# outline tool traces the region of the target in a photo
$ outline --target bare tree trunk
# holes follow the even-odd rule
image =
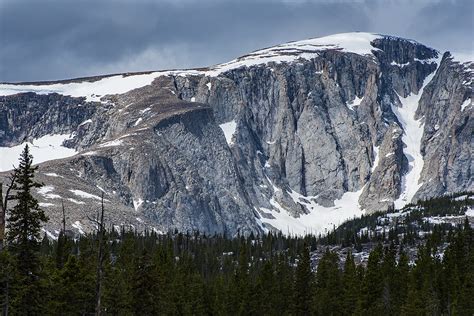
[[[61,200],[62,208],[62,216],[63,214],[62,223],[63,224],[62,231],[64,235],[66,231],[66,220],[65,213],[64,200]]]
[[[98,239],[99,244],[98,253],[97,269],[96,290],[96,315],[101,315],[101,298],[102,286],[103,264],[103,250],[104,228],[104,194],[102,191],[101,202],[101,211],[100,220],[98,223],[98,235],[99,241]]]
[[[3,249],[4,240],[5,230],[5,222],[6,210],[4,209],[3,196],[3,183],[0,182],[0,205],[1,203],[0,212],[0,253]]]
[[[10,183],[7,187],[5,197],[3,197],[3,184],[4,183],[0,182],[0,253],[3,249],[4,245],[5,234],[6,216],[8,201],[11,200],[10,192],[13,187],[16,177],[16,173],[14,172],[12,176],[10,178]]]

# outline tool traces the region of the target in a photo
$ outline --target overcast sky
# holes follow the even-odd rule
[[[206,66],[227,61],[253,50],[289,41],[344,32],[365,31],[407,37],[443,51],[447,50],[469,53],[473,52],[474,0],[314,0],[241,0],[237,1],[221,0],[0,0],[0,82],[12,82],[61,79],[109,73]]]

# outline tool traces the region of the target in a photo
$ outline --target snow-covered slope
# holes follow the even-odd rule
[[[399,96],[402,106],[398,107],[392,104],[392,110],[401,124],[404,132],[402,138],[405,145],[403,151],[408,160],[408,172],[402,177],[401,193],[399,198],[394,202],[396,208],[401,208],[406,204],[411,202],[414,196],[422,184],[420,181],[420,176],[423,169],[424,160],[421,151],[421,144],[424,128],[424,124],[419,120],[415,119],[415,115],[418,108],[419,102],[426,85],[430,83],[436,72],[435,71],[425,78],[422,88],[417,94],[413,93],[404,98]],[[440,61],[439,59],[436,64],[439,65]]]
[[[86,78],[82,81],[39,84],[0,84],[0,95],[9,95],[26,92],[34,92],[40,94],[56,93],[76,97],[85,97],[87,101],[99,101],[105,95],[126,93],[131,90],[151,84],[155,78],[162,76],[181,76],[204,75],[210,77],[214,77],[230,70],[242,67],[246,67],[273,62],[275,63],[290,62],[300,59],[310,59],[315,57],[319,52],[327,50],[337,50],[364,55],[370,55],[372,50],[376,50],[370,43],[375,39],[384,36],[368,33],[344,33],[324,37],[292,42],[265,49],[259,50],[226,63],[216,65],[207,69],[200,70],[196,69],[163,71],[151,72],[147,74],[132,74],[108,76],[97,80],[90,81]]]
[[[343,223],[343,222],[352,218],[360,217],[364,213],[359,206],[358,200],[362,190],[355,192],[347,192],[339,199],[334,201],[335,207],[325,207],[316,203],[314,197],[308,196],[304,196],[294,191],[288,192],[294,202],[306,208],[310,211],[308,214],[303,214],[298,217],[292,215],[274,199],[269,200],[274,209],[260,208],[260,212],[271,214],[273,218],[261,218],[261,222],[269,224],[281,231],[288,234],[302,235],[309,234],[324,234]]]
[[[63,146],[64,141],[72,138],[72,135],[67,134],[63,135],[60,134],[56,135],[47,135],[37,139],[35,139],[31,142],[25,142],[19,145],[11,147],[0,147],[0,172],[10,170],[18,166],[18,159],[26,144],[29,144],[30,151],[34,158],[34,163],[37,164],[44,162],[73,156],[77,153],[75,149],[68,148]]]

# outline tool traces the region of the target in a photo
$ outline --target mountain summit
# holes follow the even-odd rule
[[[347,33],[283,44],[256,51],[226,63],[206,68],[111,75],[52,82],[0,84],[0,166],[1,176],[6,177],[25,142],[30,143],[35,162],[40,164],[38,179],[46,184],[36,193],[51,220],[46,230],[51,234],[60,226],[62,200],[66,208],[69,225],[81,233],[91,228],[86,215],[96,214],[103,191],[109,222],[115,225],[132,225],[140,229],[147,227],[162,231],[173,229],[223,233],[231,235],[277,229],[287,233],[323,232],[346,219],[368,212],[402,206],[413,201],[454,192],[473,190],[472,132],[474,128],[472,97],[473,62],[460,62],[448,52],[442,53],[412,40],[370,33]]]

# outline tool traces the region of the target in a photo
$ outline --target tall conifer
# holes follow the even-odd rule
[[[32,189],[41,187],[42,185],[34,180],[34,176],[37,168],[32,166],[33,162],[33,158],[29,151],[28,145],[26,145],[20,157],[19,166],[14,169],[14,175],[15,181],[12,188],[14,192],[12,199],[15,203],[14,207],[8,212],[7,237],[8,247],[16,262],[18,274],[16,281],[17,300],[13,303],[18,307],[19,314],[36,314],[36,308],[40,305],[39,284],[38,280],[40,271],[39,249],[40,243],[39,243],[41,224],[48,220],[43,210],[41,210],[36,199],[32,196]]]

